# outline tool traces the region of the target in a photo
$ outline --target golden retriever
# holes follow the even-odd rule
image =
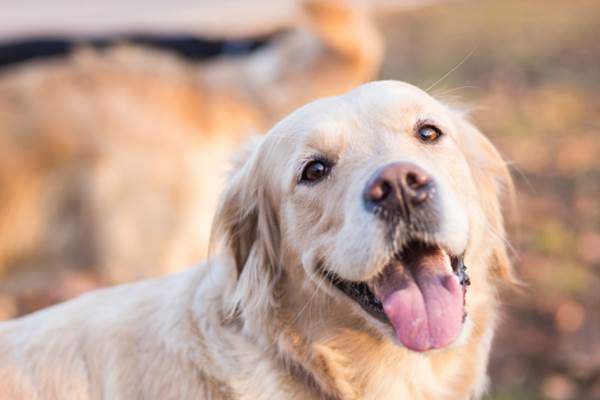
[[[304,106],[275,125],[264,138],[257,139],[242,152],[221,199],[212,232],[216,251],[207,263],[176,275],[98,291],[29,316],[0,324],[0,395],[4,399],[455,399],[479,398],[485,389],[487,361],[498,311],[497,287],[513,277],[506,253],[500,200],[511,181],[504,163],[490,142],[459,114],[410,84],[392,81],[368,83],[342,96],[322,99]]]

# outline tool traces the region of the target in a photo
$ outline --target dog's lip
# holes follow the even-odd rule
[[[383,305],[374,293],[373,287],[375,279],[380,279],[386,268],[395,263],[402,262],[403,257],[407,257],[407,253],[419,251],[419,248],[436,248],[440,250],[449,257],[452,271],[456,276],[463,290],[463,308],[465,305],[465,299],[467,288],[471,283],[464,262],[464,251],[460,254],[456,255],[447,250],[444,245],[426,243],[418,240],[414,240],[403,246],[402,250],[396,253],[380,272],[370,279],[365,281],[357,281],[344,279],[337,274],[329,270],[323,268],[319,268],[324,277],[335,287],[358,304],[363,310],[376,319],[391,326],[391,323],[384,311]],[[467,318],[466,310],[464,310],[463,321]]]
[[[341,292],[353,300],[365,311],[373,317],[378,320],[385,323],[390,324],[389,320],[385,314],[383,309],[383,305],[379,299],[374,294],[368,282],[360,281],[352,281],[344,279],[335,273],[330,271],[325,271],[324,275],[329,282]]]

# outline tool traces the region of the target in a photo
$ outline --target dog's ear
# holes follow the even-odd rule
[[[280,243],[279,221],[273,194],[270,190],[267,179],[268,173],[263,166],[264,159],[261,155],[261,139],[255,138],[241,150],[234,160],[234,168],[227,182],[214,218],[211,236],[211,248],[213,249],[218,245],[234,262],[238,278],[238,295],[243,297],[237,301],[252,301],[252,299],[265,298],[265,293],[271,292],[267,286],[273,282],[279,271]],[[266,290],[259,296],[254,296],[255,291]]]
[[[491,230],[494,242],[491,262],[492,273],[502,280],[511,284],[520,284],[508,255],[504,222],[503,211],[510,211],[514,210],[515,199],[513,182],[507,164],[493,144],[472,124],[462,116],[458,117],[458,128],[461,133],[462,146],[473,177],[475,181],[480,202],[487,219],[487,229]]]

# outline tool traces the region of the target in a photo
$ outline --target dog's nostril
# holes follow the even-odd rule
[[[410,200],[414,205],[424,202],[429,197],[431,190],[431,182],[428,176],[424,174],[420,174],[417,172],[410,171],[406,174],[404,183],[409,195]]]
[[[423,188],[429,184],[429,178],[425,175],[410,171],[406,174],[405,181],[407,187],[414,190],[418,190]]]
[[[407,186],[413,189],[418,189],[420,185],[418,180],[418,176],[414,173],[413,172],[409,172],[406,176],[406,182]]]
[[[367,194],[368,200],[376,203],[384,200],[388,196],[392,189],[388,181],[383,180],[371,186],[371,187]]]
[[[386,181],[384,181],[381,185],[382,196],[381,199],[384,199],[388,197],[392,191],[392,186]]]
[[[386,181],[384,181],[379,185],[378,186],[378,196],[377,200],[380,201],[386,199],[389,195],[392,189],[390,184]]]

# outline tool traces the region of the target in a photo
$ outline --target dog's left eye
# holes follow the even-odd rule
[[[313,160],[307,164],[304,168],[300,181],[303,182],[313,183],[318,181],[324,178],[331,170],[331,166],[327,162],[319,160]]]
[[[442,135],[442,133],[440,129],[433,125],[424,125],[418,128],[418,136],[421,141],[428,143],[432,143],[438,140]]]

